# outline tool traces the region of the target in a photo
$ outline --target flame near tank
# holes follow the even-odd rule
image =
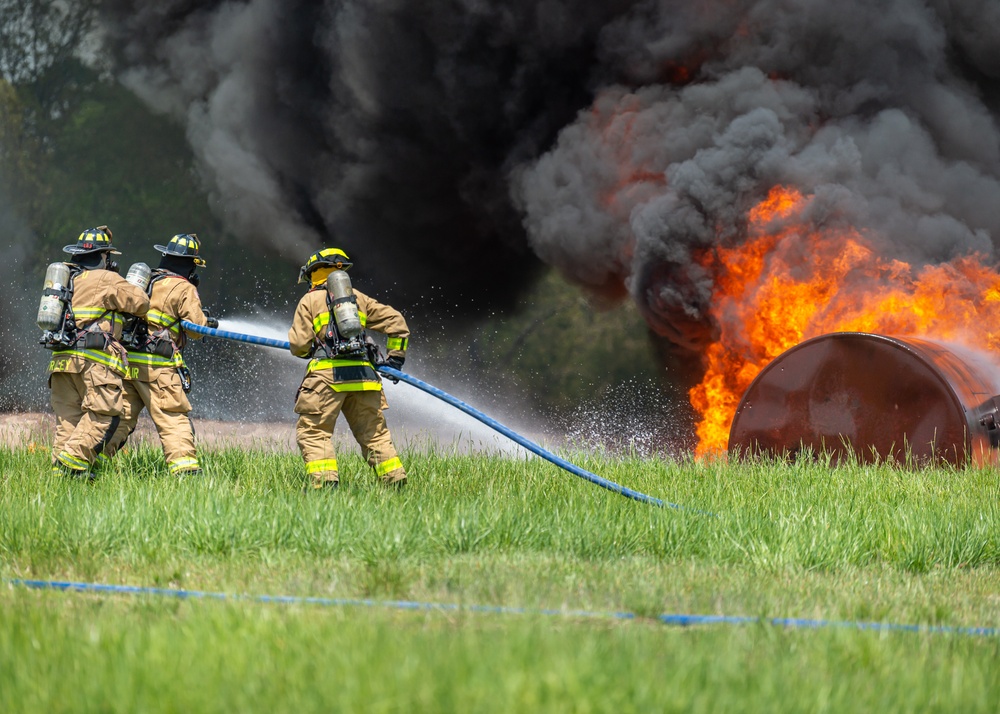
[[[706,351],[706,372],[702,382],[689,391],[691,402],[699,414],[697,455],[706,456],[725,452],[734,414],[744,392],[760,371],[777,356],[806,339],[826,333],[848,331],[932,337],[991,351],[1000,351],[1000,273],[974,254],[937,265],[917,266],[877,255],[863,232],[849,229],[814,229],[815,222],[801,220],[810,198],[790,188],[777,187],[749,213],[748,239],[740,246],[711,248],[697,258],[714,277],[716,289],[710,312],[720,331]]]

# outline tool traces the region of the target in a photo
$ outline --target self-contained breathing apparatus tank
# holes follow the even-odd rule
[[[75,327],[69,314],[69,308],[72,298],[72,272],[68,263],[56,262],[49,265],[45,274],[43,290],[35,323],[44,331],[39,343],[48,349],[69,346],[75,335]]]
[[[69,266],[61,262],[49,264],[45,274],[43,291],[38,310],[36,322],[39,328],[45,331],[58,331],[62,325],[68,300],[67,290],[69,283],[70,273]]]
[[[363,330],[350,278],[344,270],[334,270],[327,278],[326,285],[330,301],[332,315],[339,338],[336,345],[336,349],[339,354],[355,353],[363,354],[365,349]]]
[[[127,316],[120,341],[127,349],[141,349],[149,336],[145,320],[135,316]],[[132,265],[127,272],[126,281],[136,286],[148,294],[152,275],[152,271],[147,264],[140,262]]]
[[[134,264],[130,267],[126,277],[126,281],[135,285],[144,291],[147,291],[150,283],[152,272],[149,266],[144,263],[140,262]]]

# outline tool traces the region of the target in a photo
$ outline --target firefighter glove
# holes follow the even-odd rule
[[[398,370],[402,370],[405,358],[400,356],[390,356],[385,362],[386,365],[394,369]]]

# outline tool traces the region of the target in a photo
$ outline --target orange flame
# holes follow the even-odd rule
[[[793,189],[777,187],[749,213],[749,240],[735,248],[718,248],[702,257],[702,263],[717,276],[712,316],[720,328],[719,338],[709,347],[706,357],[707,370],[702,382],[689,392],[691,402],[699,414],[697,456],[722,454],[727,446],[730,427],[741,397],[760,370],[781,353],[808,338],[836,331],[860,331],[896,335],[926,335],[1000,352],[1000,274],[976,256],[961,257],[945,264],[916,268],[904,262],[877,256],[862,233],[852,229],[813,229],[798,218],[809,201]]]

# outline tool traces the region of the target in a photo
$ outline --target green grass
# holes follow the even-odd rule
[[[341,449],[342,488],[336,493],[302,494],[301,462],[296,454],[233,447],[203,453],[206,479],[168,478],[158,449],[143,446],[123,455],[92,485],[51,476],[46,452],[0,449],[0,577],[92,582],[231,593],[524,608],[525,614],[294,604],[44,591],[0,586],[0,711],[35,711],[995,711],[1000,697],[1000,637],[920,632],[873,632],[846,628],[788,629],[763,624],[669,627],[654,620],[663,612],[881,622],[950,627],[1000,627],[1000,477],[994,468],[902,470],[886,466],[830,466],[820,461],[730,464],[663,461],[605,455],[565,454],[572,462],[611,480],[686,508],[653,508],[593,486],[545,462],[429,449],[403,454],[412,485],[402,493],[384,491],[350,447]],[[636,619],[573,616],[572,611],[636,614]]]

